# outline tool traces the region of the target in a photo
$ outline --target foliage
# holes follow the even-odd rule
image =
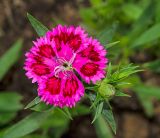
[[[12,120],[17,115],[17,111],[19,111],[23,106],[20,102],[21,98],[22,99],[21,95],[20,95],[14,91],[0,91],[0,122],[0,126],[2,126],[6,124]],[[20,53],[22,46],[22,40],[20,39],[14,43],[11,47],[0,59],[0,81],[2,81],[2,80],[8,72],[12,66],[16,63],[20,55]]]
[[[4,76],[8,71],[15,63],[19,57],[20,52],[22,47],[22,41],[20,38],[19,40],[15,42],[11,48],[0,58],[0,82]]]
[[[128,87],[136,93],[146,113],[150,117],[154,115],[153,99],[159,99],[159,88],[152,86],[146,86],[140,79],[139,75],[133,75],[136,79],[125,81],[127,80],[122,81],[121,78],[125,77],[124,75],[130,74],[130,72],[138,72],[143,70],[139,69],[135,66],[133,66],[130,62],[131,57],[136,57],[138,52],[151,54],[158,58],[159,58],[159,52],[160,48],[159,43],[159,24],[160,18],[159,14],[160,0],[143,0],[135,2],[136,1],[126,1],[128,2],[122,0],[118,1],[106,0],[90,0],[91,6],[89,7],[82,7],[80,10],[80,14],[82,18],[82,23],[84,27],[91,31],[91,35],[99,36],[95,34],[103,34],[100,39],[102,44],[105,44],[108,51],[108,56],[112,65],[115,70],[112,74],[110,73],[111,63],[108,67],[108,71],[106,81],[101,83],[103,85],[98,89],[101,91],[102,95],[108,97],[108,95],[112,96],[130,96],[124,92],[123,94],[123,89]],[[144,71],[151,71],[159,74],[159,69],[160,65],[159,63],[159,59],[151,61],[147,61],[140,65]],[[126,64],[126,67],[119,68],[116,64],[121,61],[121,65]],[[113,43],[117,43],[116,45],[112,47],[106,45],[115,44]],[[108,30],[108,32],[104,33],[107,27]],[[129,71],[124,73],[126,69]],[[117,40],[119,40],[118,44]],[[121,90],[118,89],[121,88]]]

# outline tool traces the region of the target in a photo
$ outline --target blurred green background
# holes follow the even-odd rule
[[[4,138],[12,138],[20,136],[23,138],[105,138],[160,138],[160,52],[160,0],[33,0],[1,0],[0,3],[0,137],[8,130],[8,135]],[[131,95],[131,98],[123,97],[116,97],[111,100],[111,102],[117,125],[117,135],[112,134],[111,130],[102,117],[99,117],[94,124],[91,124],[92,120],[92,115],[87,107],[88,103],[87,99],[83,104],[76,105],[78,106],[70,111],[74,120],[70,120],[61,110],[55,110],[53,114],[48,115],[47,113],[43,114],[39,113],[30,114],[31,110],[24,110],[24,107],[37,96],[36,85],[26,78],[23,68],[24,58],[24,54],[32,45],[32,41],[36,39],[37,36],[30,24],[26,16],[27,11],[33,15],[49,28],[53,28],[56,24],[79,25],[83,26],[92,36],[98,37],[104,46],[109,43],[115,44],[108,49],[108,57],[114,68],[117,68],[119,64],[125,64],[134,63],[140,66],[144,71],[130,77],[127,81],[131,82],[133,85],[121,85],[122,88],[126,93]],[[36,111],[42,111],[44,105],[40,104],[32,109]],[[30,116],[24,120],[17,126],[10,128],[13,125],[20,120],[27,116],[28,115]],[[22,137],[22,132],[27,135]]]

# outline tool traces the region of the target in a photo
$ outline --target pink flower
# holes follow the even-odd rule
[[[85,90],[83,84],[79,79],[80,78],[84,79],[86,83],[91,83],[91,81],[95,83],[105,77],[105,72],[104,70],[106,66],[107,60],[106,55],[106,51],[97,40],[92,38],[88,38],[84,30],[80,27],[74,27],[72,26],[68,27],[59,25],[51,31],[48,31],[45,36],[38,39],[34,42],[34,45],[26,55],[25,67],[23,68],[27,71],[26,74],[28,78],[32,78],[32,83],[37,82],[39,87],[38,88],[38,94],[41,98],[41,100],[49,104],[56,106],[63,107],[65,106],[70,107],[75,106],[76,102],[78,102],[83,95]]]

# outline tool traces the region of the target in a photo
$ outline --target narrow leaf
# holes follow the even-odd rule
[[[157,60],[153,61],[152,61],[144,64],[143,67],[148,68],[153,71],[159,73],[160,73],[160,59]]]
[[[37,113],[33,113],[28,116],[19,122],[8,129],[4,134],[3,138],[19,138],[28,134],[38,129],[46,119],[49,115],[50,113],[51,115],[51,112],[47,112],[39,113],[35,112]]]
[[[96,129],[96,131],[98,138],[113,138],[113,135],[108,125],[105,121],[105,120],[101,114],[99,118],[98,117],[94,124]]]
[[[101,114],[103,107],[103,102],[101,102],[96,106],[96,107],[95,111],[96,109],[95,113],[94,118],[92,122],[93,124],[94,122]]]
[[[74,116],[86,115],[90,113],[91,112],[89,108],[87,106],[80,104],[78,106],[77,104],[75,108],[71,108],[71,114]]]
[[[64,109],[58,108],[57,109],[63,113],[66,117],[72,120],[73,120],[73,119],[68,109],[69,108],[62,108]]]
[[[106,120],[114,133],[115,135],[116,133],[116,123],[111,109],[109,104],[107,102],[106,104],[105,102],[104,107],[102,111],[102,115],[103,115],[105,120]]]
[[[105,48],[108,49],[114,46],[120,42],[121,41],[117,41],[115,42],[109,43],[105,45]]]
[[[148,117],[152,117],[154,114],[154,106],[152,102],[152,99],[146,96],[144,95],[146,94],[140,93],[138,94],[137,95],[137,96],[140,102],[141,103],[144,110],[144,111]]]
[[[109,64],[107,68],[107,77],[111,77],[112,70],[112,66],[110,61]]]
[[[139,6],[137,5],[139,4],[134,3],[136,4],[130,3],[126,3],[128,4],[124,4],[123,8],[122,6],[122,11],[124,12],[127,17],[128,15],[128,18],[135,20],[137,20],[140,16],[142,13],[143,12],[141,7]]]
[[[20,39],[14,43],[12,47],[11,45],[11,47],[0,59],[0,81],[1,81],[11,67],[15,64],[19,57],[20,56],[20,52],[22,47],[22,40]]]
[[[44,36],[45,34],[48,30],[48,28],[46,27],[39,21],[30,14],[28,13],[27,12],[27,16],[32,26],[35,30],[39,36]]]
[[[146,113],[149,117],[153,115],[154,113],[154,107],[152,101],[153,98],[155,98],[159,100],[160,100],[160,89],[159,87],[149,86],[141,84],[142,85],[135,85],[137,86],[132,88],[137,94],[139,99],[142,104],[142,106],[143,106]]]
[[[40,103],[30,108],[32,110],[38,112],[43,112],[48,110],[52,108],[54,106],[49,105],[45,104],[47,103],[41,102]]]
[[[115,96],[120,96],[131,97],[131,96],[120,91],[117,91],[115,94]]]
[[[117,28],[117,23],[114,23],[112,26],[108,27],[107,27],[97,35],[97,37],[103,46],[104,45],[105,45],[111,41],[114,35]]]
[[[7,92],[1,92],[0,95],[0,112],[10,112],[17,111],[21,109],[22,109],[22,104],[20,102],[21,98],[22,99],[21,95],[20,95],[16,92],[9,92],[5,91]]]
[[[16,112],[1,112],[0,115],[1,113],[0,118],[0,125],[3,125],[11,121],[12,119],[16,117]]]
[[[33,107],[41,102],[41,99],[38,97],[37,97],[27,105],[24,109],[32,108]]]
[[[160,87],[150,86],[145,85],[141,84],[142,85],[135,85],[137,86],[132,88],[135,92],[140,93],[146,96],[146,97],[153,98],[158,98],[156,99],[160,100]]]
[[[134,46],[134,48],[139,46],[140,48],[140,45],[143,45],[147,43],[155,40],[159,38],[160,38],[160,24],[156,24],[150,28],[139,36],[135,41],[132,46],[133,48]]]

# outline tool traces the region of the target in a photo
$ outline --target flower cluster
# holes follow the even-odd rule
[[[88,36],[86,32],[80,27],[68,26],[70,27],[60,25],[47,32],[45,36],[39,38],[32,43],[34,44],[30,51],[26,53],[26,59],[24,69],[26,70],[26,74],[28,78],[32,78],[32,82],[38,82],[38,94],[41,98],[41,100],[47,103],[52,105],[61,107],[61,108],[65,106],[70,107],[75,106],[76,102],[78,102],[83,95],[85,90],[81,79],[88,83],[95,83],[105,77],[105,69],[107,61],[106,55],[106,51],[100,43],[100,42],[93,38]]]

